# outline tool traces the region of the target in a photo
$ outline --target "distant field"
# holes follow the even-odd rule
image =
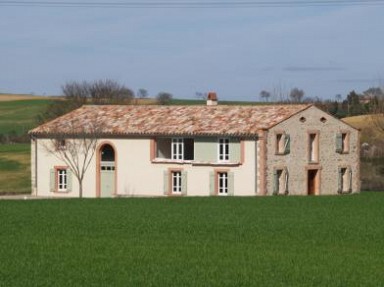
[[[384,210],[384,193],[369,193],[360,195],[312,197],[202,198],[116,199],[74,200],[44,200],[0,201],[0,276],[1,286],[260,286],[382,286],[384,281],[384,225],[382,221]]]
[[[370,143],[370,144],[376,141],[382,141],[383,139],[384,134],[379,131],[375,125],[373,120],[372,115],[363,115],[359,116],[356,116],[344,118],[342,120],[356,128],[361,129],[361,141],[364,142]]]
[[[24,134],[30,129],[36,126],[36,121],[37,115],[47,107],[52,100],[46,99],[27,99],[29,100],[22,99],[24,100],[4,101],[0,101],[0,134],[7,134],[13,132],[17,134]]]
[[[31,192],[30,171],[30,144],[25,144],[1,145],[0,143],[0,194],[6,194],[29,193]]]
[[[51,99],[53,97],[48,96],[44,96],[24,94],[1,94],[0,92],[0,102],[7,101],[27,100]]]

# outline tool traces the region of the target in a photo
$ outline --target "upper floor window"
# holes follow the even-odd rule
[[[66,140],[64,139],[58,139],[55,141],[56,149],[57,150],[65,150],[66,148]]]
[[[318,162],[319,160],[319,136],[318,132],[314,132],[316,133],[309,133],[308,137],[309,153],[309,162]]]
[[[172,159],[179,160],[185,159],[184,158],[184,143],[182,138],[173,138],[172,141]]]
[[[218,160],[221,161],[229,161],[229,139],[227,138],[220,138],[218,142]]]
[[[289,154],[290,152],[290,136],[289,134],[281,133],[277,133],[276,136],[275,154]]]
[[[191,138],[158,138],[156,144],[157,148],[156,153],[156,157],[160,158],[176,160],[194,160],[194,140]]]
[[[349,151],[349,133],[347,132],[343,132],[336,134],[336,152],[341,153],[348,153]]]

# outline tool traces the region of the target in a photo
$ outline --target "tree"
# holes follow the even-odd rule
[[[96,118],[89,118],[86,123],[74,118],[66,119],[66,122],[64,128],[58,124],[54,126],[50,132],[48,132],[49,140],[45,143],[43,145],[46,151],[65,163],[69,168],[78,181],[79,187],[79,197],[83,198],[83,180],[87,170],[95,153],[98,142],[98,139],[102,128],[99,126]]]
[[[261,99],[262,99],[267,102],[268,102],[271,95],[270,92],[263,90],[260,92],[260,95]]]
[[[165,92],[160,92],[156,97],[157,102],[162,105],[166,105],[169,104],[173,97],[173,95],[169,93]]]
[[[371,117],[375,126],[378,130],[384,134],[384,97],[375,97],[372,104],[372,115]]]
[[[146,89],[140,88],[137,92],[137,97],[140,98],[147,98],[148,96],[148,91]]]
[[[74,82],[69,82],[62,86],[62,97],[60,97],[47,107],[45,111],[38,116],[38,122],[42,123],[62,115],[86,104],[93,104],[97,105],[104,104],[130,104],[135,94],[129,89],[115,81],[107,79],[108,80],[100,80],[92,82],[85,82],[87,81],[80,82],[72,81]]]
[[[304,92],[304,91],[295,87],[296,88],[293,88],[290,92],[289,96],[292,102],[297,103],[301,102],[302,98],[303,98],[305,93]]]

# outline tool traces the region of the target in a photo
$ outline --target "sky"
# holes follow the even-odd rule
[[[102,79],[112,79],[136,91],[141,88],[146,89],[151,97],[163,91],[172,93],[175,98],[196,98],[196,92],[216,91],[219,99],[247,101],[259,100],[260,91],[265,90],[275,94],[279,92],[287,93],[294,87],[304,90],[306,97],[318,97],[324,99],[334,99],[338,93],[344,97],[352,90],[361,92],[371,87],[384,85],[384,4],[372,5],[354,5],[295,7],[202,8],[136,8],[50,7],[8,6],[2,5],[0,0],[0,93],[28,93],[52,95],[59,95],[63,84],[73,81],[92,81]]]

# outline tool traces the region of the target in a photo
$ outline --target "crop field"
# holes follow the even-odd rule
[[[36,122],[37,116],[40,112],[44,110],[52,100],[48,99],[28,99],[26,100],[0,101],[0,134],[10,134],[8,133],[24,134],[30,129],[36,126]]]
[[[384,281],[384,226],[383,222],[384,206],[384,193],[367,193],[358,195],[313,197],[198,198],[96,199],[38,200],[0,201],[0,286],[382,286]]]
[[[30,144],[0,144],[0,194],[9,194],[26,193],[30,193],[31,189],[30,172]]]

